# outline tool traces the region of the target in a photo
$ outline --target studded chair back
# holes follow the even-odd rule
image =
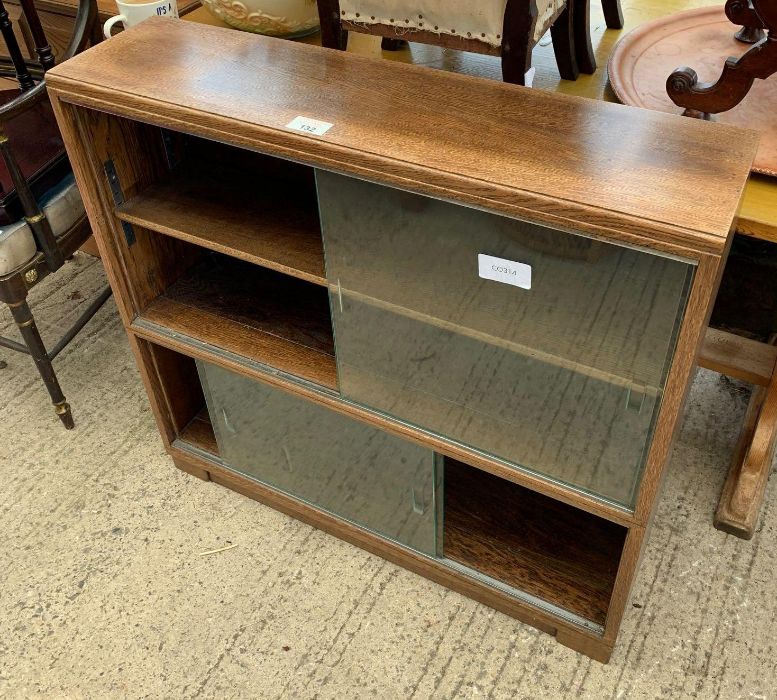
[[[573,20],[575,7],[582,4],[587,7],[588,0],[437,0],[318,0],[323,46],[345,50],[348,30],[383,36],[383,49],[396,49],[405,40],[501,57],[503,79],[508,82],[523,84],[531,65],[532,49],[549,29],[553,35],[553,46],[561,78],[576,79],[579,72],[575,53]],[[589,30],[583,27],[586,38]]]

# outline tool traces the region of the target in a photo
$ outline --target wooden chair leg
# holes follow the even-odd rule
[[[595,73],[597,66],[594,52],[591,41],[590,22],[590,0],[567,0],[574,4],[573,13],[574,37],[574,45],[579,71],[587,74],[591,74]]]
[[[534,31],[538,13],[535,0],[530,0],[527,7],[527,3],[520,0],[508,0],[506,7],[502,38],[502,71],[503,81],[524,86],[526,73],[531,67]]]
[[[403,48],[407,45],[407,41],[402,39],[398,39],[387,37],[383,37],[381,43],[381,49],[385,51],[397,51]]]
[[[574,34],[574,3],[569,2],[564,10],[551,27],[552,42],[555,56],[561,78],[568,80],[576,80],[580,74],[575,53]]]
[[[74,429],[74,424],[70,407],[62,392],[50,359],[37,328],[31,311],[27,302],[25,300],[8,305],[25,342],[50,395],[56,413],[62,422],[66,429]]]
[[[620,0],[602,0],[602,4],[606,25],[609,29],[622,29],[624,26],[624,19]]]
[[[321,38],[322,46],[340,50],[347,50],[348,32],[343,29],[340,14],[339,0],[318,0],[318,7],[321,30]]]

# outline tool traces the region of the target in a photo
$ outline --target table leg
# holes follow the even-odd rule
[[[744,425],[740,434],[730,470],[722,491],[714,522],[716,528],[745,539],[752,538],[761,508],[777,441],[777,372],[775,372],[768,387],[755,386],[747,411]]]

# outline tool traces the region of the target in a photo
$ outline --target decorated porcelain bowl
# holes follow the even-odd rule
[[[256,33],[290,38],[302,36],[315,32],[319,26],[319,19],[316,0],[203,0],[203,4],[215,17],[236,28]]]

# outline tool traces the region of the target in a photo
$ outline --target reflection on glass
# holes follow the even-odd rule
[[[628,506],[632,505],[651,437],[694,270],[691,263],[532,224],[318,170],[317,179],[331,297],[340,388],[345,397],[558,480]],[[508,262],[479,271],[479,256],[492,256]],[[522,283],[523,287],[481,275]],[[532,269],[528,285],[524,265]]]
[[[331,410],[207,363],[197,362],[221,457],[231,468],[255,479],[424,553],[435,556],[437,552],[437,528],[443,527],[437,513],[442,507],[441,490],[442,465],[437,471],[433,452],[352,420]]]

